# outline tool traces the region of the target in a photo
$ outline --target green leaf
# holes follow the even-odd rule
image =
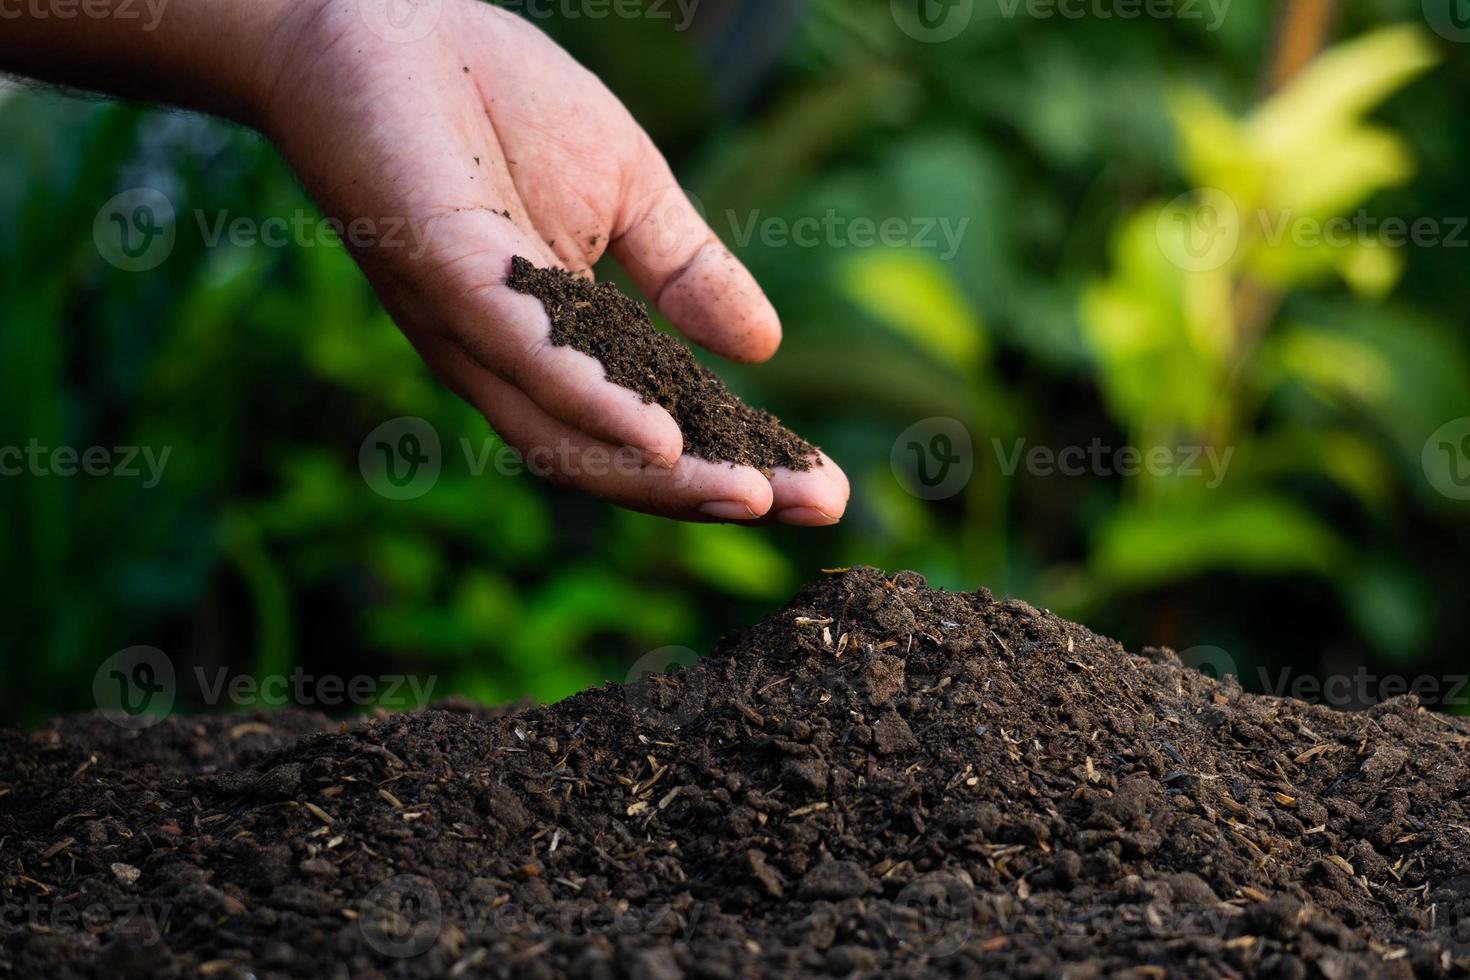
[[[494,640],[512,631],[520,611],[517,592],[507,580],[482,570],[475,570],[464,576],[456,589],[451,602],[452,614],[456,620],[472,627],[484,641]]]
[[[1436,322],[1397,308],[1372,307],[1366,308],[1336,303],[1301,311],[1311,322],[1289,328],[1267,348],[1267,356],[1285,363],[1310,394],[1343,413],[1351,421],[1381,435],[1391,447],[1407,485],[1430,500],[1443,503],[1423,475],[1422,454],[1425,441],[1444,423],[1465,415],[1470,404],[1470,351],[1457,333]]]
[[[1187,179],[1196,187],[1216,189],[1237,200],[1250,200],[1257,197],[1267,175],[1252,146],[1245,126],[1209,95],[1197,88],[1185,87],[1171,94],[1168,99],[1170,114],[1176,130],[1181,168]]]
[[[1309,155],[1317,165],[1331,157],[1321,152],[1319,143],[1324,133],[1342,131],[1379,102],[1440,61],[1437,53],[1426,32],[1416,24],[1402,24],[1377,30],[1334,47],[1313,60],[1288,86],[1254,112],[1249,123],[1253,140],[1271,156]]]
[[[726,525],[688,525],[682,531],[683,547],[679,549],[679,561],[691,575],[727,593],[754,599],[779,599],[790,591],[795,576],[790,561],[765,538],[745,528]]]
[[[1262,496],[1212,504],[1158,508],[1129,507],[1112,514],[1097,531],[1091,567],[1095,575],[1117,587],[1145,588],[1186,579],[1209,571],[1226,570],[1262,575],[1304,571],[1329,577],[1345,550],[1336,535],[1310,512],[1285,499]]]
[[[1087,338],[1102,369],[1102,385],[1113,413],[1131,427],[1156,426],[1197,430],[1204,429],[1217,406],[1220,369],[1231,344],[1229,309],[1230,278],[1224,268],[1187,272],[1171,259],[1163,233],[1174,229],[1162,206],[1150,206],[1128,220],[1113,242],[1115,273],[1084,290],[1080,311]]]
[[[844,264],[840,281],[843,293],[865,312],[927,354],[938,364],[964,373],[977,369],[986,353],[986,339],[980,319],[937,260],[908,251],[876,250],[859,254]]]
[[[1411,150],[1397,135],[1375,127],[1361,126],[1326,132],[1310,147],[1296,150],[1297,155],[1274,164],[1263,204],[1281,211],[1288,220],[1321,219],[1344,211],[1358,204],[1380,189],[1403,184],[1414,174],[1416,166]]]
[[[1232,466],[1232,478],[1248,485],[1289,478],[1326,479],[1351,495],[1368,509],[1384,512],[1391,506],[1393,494],[1393,468],[1381,445],[1366,434],[1348,426],[1322,429],[1297,422],[1260,435],[1249,446],[1249,450],[1237,454]]]
[[[427,596],[440,575],[443,564],[436,544],[427,536],[403,533],[385,532],[374,536],[367,544],[367,561],[377,577],[386,585],[395,590],[411,596]]]
[[[609,571],[589,566],[564,569],[538,588],[526,606],[526,613],[510,643],[510,665],[533,695],[542,700],[554,700],[596,681],[580,646],[588,636],[605,631],[620,634],[633,644],[648,649],[687,642],[692,632],[689,611],[679,597],[652,590]],[[578,686],[560,687],[555,677],[572,675],[573,670],[580,679]]]
[[[1366,564],[1351,575],[1344,586],[1349,614],[1358,626],[1380,650],[1398,662],[1410,662],[1425,643],[1433,617],[1428,596],[1432,591],[1420,577],[1408,569],[1386,559],[1380,558]]]
[[[1380,401],[1392,390],[1391,368],[1381,353],[1359,338],[1337,331],[1301,325],[1284,327],[1269,348],[1290,378],[1310,387],[1323,398],[1370,403]]]

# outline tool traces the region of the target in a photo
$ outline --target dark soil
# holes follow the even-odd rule
[[[552,344],[572,347],[601,361],[609,381],[638,393],[645,402],[657,403],[671,414],[684,434],[685,452],[710,461],[749,465],[767,473],[778,467],[805,472],[815,464],[816,448],[781,425],[773,414],[750,407],[731,392],[717,375],[696,361],[688,346],[654,327],[644,306],[609,283],[595,283],[560,269],[538,269],[527,259],[515,257],[508,283],[512,289],[538,298],[546,308],[552,324]]]
[[[2,972],[12,976],[640,976],[918,975],[1349,978],[1465,975],[1470,961],[1470,727],[1399,699],[1359,715],[1248,694],[1183,667],[1168,650],[1136,654],[1017,600],[931,591],[919,576],[855,569],[804,589],[789,607],[730,641],[695,668],[496,717],[459,708],[334,725],[309,715],[172,721],[131,733],[92,717],[58,722],[35,734],[0,733],[0,894],[7,896]],[[125,908],[163,919],[161,934],[126,930]],[[87,925],[55,913],[97,906]]]

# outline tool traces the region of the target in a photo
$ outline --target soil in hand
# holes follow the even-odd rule
[[[560,269],[539,269],[528,260],[516,256],[507,284],[514,290],[537,297],[544,305],[552,323],[552,344],[571,347],[601,361],[609,381],[634,391],[646,402],[658,403],[672,415],[684,434],[685,452],[710,461],[750,465],[768,474],[777,467],[805,472],[818,464],[815,447],[785,428],[773,414],[749,406],[732,393],[715,373],[697,362],[688,346],[654,327],[645,308],[610,283],[595,283]]]
[[[855,569],[803,589],[790,605],[687,670],[583,693],[557,705],[492,714],[458,707],[333,726],[307,715],[174,721],[131,733],[91,717],[58,722],[34,734],[0,733],[0,887],[11,915],[0,943],[7,976],[470,976],[677,977],[912,975],[1346,978],[1462,976],[1470,962],[1470,724],[1429,713],[1403,698],[1358,715],[1246,693],[1186,668],[1165,649],[1138,654],[1020,601],[928,589],[920,576]],[[56,912],[100,907],[84,922]]]

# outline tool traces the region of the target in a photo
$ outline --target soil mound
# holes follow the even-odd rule
[[[923,975],[1344,978],[1462,976],[1470,966],[1470,724],[1430,714],[1404,698],[1359,715],[1248,694],[1185,668],[1167,650],[1138,654],[1020,601],[930,590],[919,576],[857,568],[803,589],[788,606],[685,671],[582,693],[560,704],[499,715],[438,710],[332,726],[311,716],[168,722],[136,734],[85,718],[0,737],[0,888],[8,898],[2,961],[13,976],[574,976]],[[63,922],[57,911],[90,907],[104,914]]]
[[[683,432],[686,452],[710,461],[750,465],[766,473],[780,467],[803,471],[812,469],[816,448],[781,425],[773,414],[747,405],[731,392],[717,375],[696,361],[689,347],[654,327],[644,307],[609,283],[595,283],[560,269],[540,269],[524,258],[514,257],[508,284],[512,289],[536,297],[544,304],[552,324],[552,344],[572,347],[601,361],[609,380],[668,410]]]

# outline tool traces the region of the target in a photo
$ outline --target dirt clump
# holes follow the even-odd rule
[[[539,268],[524,258],[514,257],[508,285],[516,291],[534,296],[544,304],[552,323],[552,344],[571,347],[600,361],[610,382],[635,391],[646,402],[658,404],[671,414],[684,434],[685,452],[710,461],[748,465],[767,473],[779,467],[803,472],[819,464],[816,448],[784,427],[773,414],[749,406],[732,393],[714,372],[697,362],[688,346],[654,327],[644,306],[609,283],[596,283],[560,269]]]
[[[685,977],[903,975],[1351,978],[1464,976],[1470,964],[1470,725],[1399,699],[1358,715],[1249,693],[1186,668],[1166,650],[1134,653],[1018,600],[929,589],[918,575],[854,568],[801,590],[787,608],[728,640],[695,667],[504,714],[435,710],[335,725],[309,715],[170,721],[132,733],[93,718],[58,721],[35,733],[0,733],[0,885],[13,927],[0,936],[0,972],[15,976],[460,976]],[[119,914],[132,907],[164,921],[154,935]],[[56,910],[91,906],[113,913],[63,922]]]

